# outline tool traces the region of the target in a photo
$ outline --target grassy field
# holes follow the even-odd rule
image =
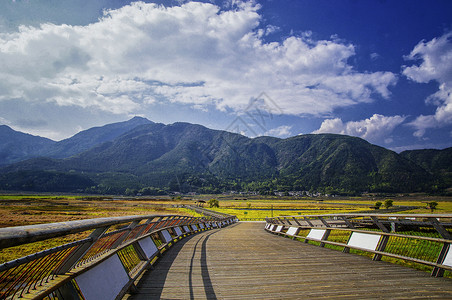
[[[384,212],[384,210],[371,210],[377,201],[383,202],[387,199],[392,199],[395,206],[418,206],[418,209],[410,210],[402,213],[432,213],[426,206],[426,202],[435,201],[440,203],[434,213],[452,213],[452,198],[429,197],[424,195],[414,195],[388,198],[382,197],[326,198],[304,198],[298,199],[290,198],[253,196],[249,197],[226,196],[220,195],[204,195],[185,197],[173,199],[169,197],[141,198],[132,199],[107,197],[68,196],[54,195],[0,195],[0,227],[5,227],[76,220],[93,218],[150,214],[186,214],[194,215],[189,211],[183,211],[172,206],[179,204],[194,204],[199,200],[207,201],[212,198],[218,199],[220,206],[217,211],[235,215],[240,218],[259,218],[294,215],[325,214],[369,211]]]
[[[298,199],[283,197],[266,197],[258,196],[246,197],[215,195],[203,195],[179,197],[173,199],[169,197],[161,197],[128,199],[122,198],[55,195],[12,195],[0,194],[0,227],[6,227],[106,217],[155,214],[177,214],[199,216],[189,210],[172,207],[179,204],[194,204],[200,200],[207,201],[212,198],[218,199],[220,207],[213,210],[234,215],[241,219],[249,219],[293,215],[310,215],[369,211],[376,201],[384,202],[387,198],[381,197],[377,198],[367,197],[341,198],[304,198]],[[85,237],[88,233],[84,233],[31,244],[27,246],[21,246],[0,250],[0,263]],[[426,202],[435,201],[439,203],[438,208],[434,213],[452,213],[452,198],[434,198],[421,195],[411,195],[402,197],[393,197],[394,205],[419,206],[419,209],[408,211],[408,213],[431,213],[429,209],[425,208]]]
[[[147,199],[129,200],[106,197],[53,196],[49,195],[0,195],[0,227],[7,227],[48,223],[107,217],[138,215],[166,215],[170,214],[187,215],[199,217],[199,215],[190,210],[170,207],[176,204],[180,204],[186,201],[177,201],[169,199]],[[0,264],[32,253],[50,248],[83,238],[89,235],[89,232],[86,232],[24,245],[0,250]]]
[[[245,198],[218,197],[221,207],[212,209],[221,212],[235,215],[240,219],[248,219],[283,216],[311,215],[324,214],[371,212],[380,213],[384,213],[383,207],[379,210],[371,209],[377,201],[383,202],[387,199],[393,200],[393,206],[417,206],[417,209],[403,211],[402,213],[419,214],[432,214],[431,210],[426,207],[427,202],[435,201],[438,202],[438,207],[433,213],[437,214],[452,213],[452,198],[442,197],[430,197],[423,195],[412,195],[408,196],[388,197],[364,197],[342,198],[307,198],[297,199],[270,197],[265,199],[253,198]]]
[[[170,207],[183,202],[167,199],[140,199],[134,200],[118,199],[107,197],[86,197],[64,196],[38,196],[32,195],[26,196],[4,195],[0,195],[0,214],[2,217],[0,220],[0,227],[5,227],[55,222],[106,217],[155,214],[187,214],[187,211],[182,212],[177,208]]]

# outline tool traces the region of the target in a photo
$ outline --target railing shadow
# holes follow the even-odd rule
[[[146,271],[136,284],[138,291],[141,292],[146,291],[147,294],[151,294],[153,299],[160,299],[165,283],[169,271],[173,263],[182,249],[185,244],[197,235],[190,235],[179,241],[175,244],[169,249],[158,259],[154,265],[150,270]],[[132,295],[130,299],[134,299],[136,295]],[[149,286],[149,282],[153,282],[151,286]],[[158,280],[154,279],[158,278]]]
[[[200,236],[199,234],[186,237],[175,244],[163,254],[163,256],[156,263],[154,268],[146,272],[137,283],[138,294],[145,294],[152,299],[160,299],[162,295],[169,272],[175,260],[183,249],[187,242],[194,238],[198,238],[194,246],[192,255],[190,261],[188,276],[188,284],[190,299],[196,299],[194,288],[194,269],[196,266],[196,255],[199,254],[199,247],[201,247],[199,260],[203,285],[206,298],[212,300],[216,300],[217,297],[212,284],[209,272],[207,258],[207,243],[211,235],[216,233],[221,229],[214,229],[213,231]],[[134,294],[128,299],[135,299]],[[184,278],[181,278],[181,282],[183,282]]]
[[[201,274],[205,293],[207,299],[216,300],[217,298],[210,278],[207,261],[207,252],[206,250],[207,246],[207,242],[210,236],[218,232],[217,230],[206,235],[202,243],[201,250],[201,256],[200,260]],[[197,241],[194,249],[190,265],[189,281],[190,295],[190,300],[195,299],[193,291],[193,287],[192,280],[193,274],[194,260],[196,253],[198,245],[202,238]]]

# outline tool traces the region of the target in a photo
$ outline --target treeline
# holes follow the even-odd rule
[[[282,177],[259,181],[246,181],[241,179],[227,178],[223,179],[211,174],[193,174],[187,173],[162,176],[167,179],[156,185],[142,180],[142,178],[126,174],[117,173],[85,174],[67,172],[47,171],[20,171],[0,175],[0,190],[51,192],[71,192],[95,194],[142,195],[154,196],[159,195],[165,195],[175,192],[183,193],[216,194],[232,191],[254,193],[262,195],[273,195],[276,191],[287,195],[291,191],[305,191],[311,194],[318,193],[334,195],[358,195],[364,192],[379,193],[393,193],[419,191],[435,194],[447,195],[446,186],[441,180],[422,182],[422,179],[418,179],[419,185],[415,187],[406,185],[409,180],[404,180],[400,176],[400,184],[395,185],[393,181],[386,181],[379,175],[374,173],[370,174],[360,182],[355,181],[351,183],[345,178],[339,181],[335,185],[321,182],[305,181],[299,179]]]
[[[0,190],[28,191],[45,192],[86,192],[87,188],[96,184],[88,177],[75,174],[52,171],[18,171],[20,172],[9,173],[0,175]]]
[[[261,195],[272,195],[276,192],[280,192],[288,196],[290,191],[305,191],[311,194],[320,193],[334,195],[359,195],[364,192],[377,193],[394,193],[420,191],[435,194],[448,194],[444,189],[445,186],[440,181],[435,182],[431,185],[421,183],[415,188],[404,184],[403,177],[399,185],[394,185],[389,182],[373,180],[356,184],[355,188],[344,179],[342,186],[339,182],[336,186],[330,185],[312,184],[312,182],[303,183],[302,181],[298,180],[293,184],[285,178],[275,178],[270,180],[256,181],[245,181],[241,179],[237,179],[229,178],[223,179],[210,174],[202,174],[196,175],[187,173],[175,175],[168,181],[167,185],[145,185],[147,183],[135,184],[135,187],[127,187],[130,182],[126,182],[120,185],[118,180],[115,186],[112,181],[110,187],[103,183],[89,189],[89,193],[110,193],[132,195],[165,195],[173,192],[188,193],[192,192],[202,194],[218,194],[231,191],[253,193]],[[369,174],[368,177],[373,178],[375,174]]]

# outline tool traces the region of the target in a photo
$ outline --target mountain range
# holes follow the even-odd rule
[[[366,192],[443,192],[452,186],[452,148],[441,150],[420,150],[406,151],[399,154],[356,137],[332,134],[307,134],[284,139],[269,137],[250,138],[230,132],[210,129],[200,125],[185,123],[177,123],[166,125],[136,117],[128,121],[88,129],[59,142],[15,131],[7,126],[0,126],[0,189],[9,190],[103,193],[119,194],[140,192],[150,194],[166,193],[170,191],[214,193],[230,190],[253,191],[266,194],[274,191],[307,190],[343,194]]]

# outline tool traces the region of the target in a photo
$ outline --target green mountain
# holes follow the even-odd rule
[[[77,175],[76,182],[81,183],[72,189],[79,191],[106,193],[123,193],[127,191],[143,189],[147,191],[218,192],[229,190],[257,191],[262,193],[274,190],[286,191],[295,190],[316,190],[330,193],[379,192],[408,192],[429,190],[438,183],[438,177],[414,161],[387,149],[373,145],[359,138],[335,134],[304,135],[283,139],[268,137],[249,138],[241,135],[224,131],[214,130],[198,125],[186,123],[177,123],[168,125],[149,122],[135,126],[115,138],[109,139],[73,156],[62,159],[36,158],[9,165],[0,170],[0,189],[13,189],[9,178],[24,179],[26,172],[44,172],[43,176],[49,176],[53,174]],[[15,189],[19,189],[21,181],[16,179]]]
[[[66,158],[90,149],[105,142],[110,141],[140,125],[151,124],[152,122],[144,118],[139,117],[135,117],[127,121],[115,123],[99,127],[94,127],[78,133],[70,138],[57,142],[50,147],[47,147],[44,153],[39,153],[44,156],[55,158]]]
[[[316,189],[322,187],[332,191],[339,189],[346,191],[368,191],[379,192],[412,191],[419,190],[419,183],[423,180],[430,181],[430,176],[421,168],[415,164],[401,157],[396,153],[378,146],[373,145],[359,138],[341,135],[324,134],[320,135],[307,135],[299,136],[280,141],[275,146],[280,162],[280,177],[285,179],[288,185],[292,184],[302,189]]]
[[[81,132],[70,138],[57,142],[44,138],[23,133],[16,131],[5,125],[0,126],[0,165],[6,165],[35,157],[66,158],[90,149],[105,142],[110,141],[140,125],[153,123],[145,118],[136,117],[128,121],[110,124],[100,127],[95,127]]]
[[[452,147],[441,150],[430,149],[405,151],[400,154],[401,156],[415,163],[423,168],[433,175],[437,177],[440,183],[445,184],[439,188],[452,188]]]
[[[56,143],[49,139],[31,135],[16,131],[5,125],[0,125],[0,166],[9,164],[33,157],[35,157],[44,152],[48,148],[54,145]]]

